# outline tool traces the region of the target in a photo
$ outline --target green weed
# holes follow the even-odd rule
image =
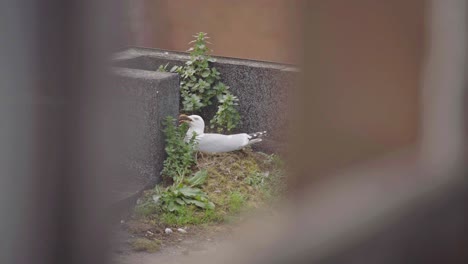
[[[188,127],[185,123],[180,126],[175,126],[175,119],[169,115],[164,122],[164,131],[166,143],[165,150],[167,154],[167,158],[165,159],[162,174],[173,179],[175,182],[191,173],[191,167],[196,164],[195,157],[195,138],[193,138],[188,142],[184,141]]]
[[[187,113],[194,113],[199,114],[202,109],[213,104],[217,104],[218,108],[216,113],[210,122],[210,127],[220,132],[225,131],[230,131],[236,127],[240,122],[240,114],[236,108],[239,101],[237,97],[230,92],[229,87],[220,81],[220,73],[210,64],[216,60],[209,55],[208,40],[209,38],[206,33],[201,32],[193,36],[196,38],[188,44],[194,44],[188,51],[190,52],[190,59],[182,66],[174,66],[168,71],[180,74],[181,80],[180,84],[181,96],[182,110]],[[168,64],[159,66],[158,71],[167,71]]]

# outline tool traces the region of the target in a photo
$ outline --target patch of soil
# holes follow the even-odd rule
[[[150,228],[145,225],[136,228],[141,228],[141,233],[137,234],[132,234],[128,232],[128,225],[134,226],[139,224],[136,221],[128,223],[122,224],[117,233],[116,239],[117,243],[114,251],[113,258],[118,263],[135,263],[135,259],[139,263],[159,263],[155,260],[163,260],[168,261],[178,256],[187,256],[195,254],[200,254],[213,249],[218,244],[229,239],[238,225],[225,224],[196,226],[190,226],[185,229],[188,233],[179,233],[175,227],[172,233],[166,234],[163,229],[154,226]],[[135,241],[141,240],[143,238],[150,240],[157,241],[159,247],[157,252],[135,250],[134,245]]]

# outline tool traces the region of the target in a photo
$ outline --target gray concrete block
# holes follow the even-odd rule
[[[165,157],[165,142],[162,123],[167,116],[177,117],[179,110],[179,76],[175,74],[124,68],[116,68],[112,70],[115,77],[115,87],[121,96],[122,122],[121,132],[125,140],[124,149],[127,170],[121,178],[115,180],[112,188],[117,196],[117,200],[126,198],[136,194],[149,185],[156,183],[159,179]]]
[[[216,57],[216,62],[212,64],[221,74],[222,80],[240,100],[239,110],[242,117],[242,125],[235,132],[254,132],[266,130],[269,132],[269,138],[256,147],[260,150],[271,152],[277,152],[283,145],[288,126],[289,95],[295,87],[299,69],[291,65],[231,58]],[[183,65],[189,58],[187,53],[141,48],[130,48],[116,55],[114,59],[116,65],[124,67],[154,71],[161,65],[169,64],[169,68],[175,65]],[[208,120],[213,116],[215,109],[213,108],[202,113],[203,117]]]

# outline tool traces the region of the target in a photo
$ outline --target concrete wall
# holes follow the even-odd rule
[[[217,61],[213,65],[221,74],[222,80],[240,100],[239,110],[242,117],[242,122],[239,128],[232,132],[254,132],[267,130],[269,134],[268,139],[256,146],[260,150],[268,152],[276,152],[281,150],[286,134],[288,123],[287,115],[289,111],[287,102],[289,99],[288,95],[293,91],[298,70],[289,65],[247,60],[217,57]],[[123,67],[155,71],[159,66],[168,63],[172,65],[181,65],[189,59],[187,54],[154,49],[131,48],[116,55],[116,65]],[[209,120],[214,113],[212,109],[203,113],[204,119]]]
[[[117,68],[112,72],[116,75],[115,82],[116,92],[121,94],[121,108],[122,127],[115,133],[120,133],[125,140],[123,152],[127,171],[119,178],[114,178],[113,187],[117,200],[123,199],[134,196],[147,186],[151,186],[159,180],[165,157],[165,140],[162,131],[162,122],[168,116],[177,117],[179,110],[179,79],[177,74],[164,73],[134,69]]]

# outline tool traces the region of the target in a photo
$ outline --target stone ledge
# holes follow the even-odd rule
[[[259,143],[257,149],[269,152],[276,152],[275,147],[270,146],[283,146],[286,131],[288,127],[289,93],[294,89],[299,69],[293,65],[222,57],[213,57],[217,60],[213,64],[221,74],[222,80],[240,100],[241,104],[239,108],[242,118],[242,125],[234,132],[254,132],[268,130],[270,142],[279,142],[274,144]],[[155,49],[131,47],[114,55],[114,64],[118,66],[149,71],[156,71],[160,65],[169,64],[169,68],[175,65],[183,65],[189,58],[188,53]],[[216,110],[212,108],[203,113],[204,118],[209,120]]]

